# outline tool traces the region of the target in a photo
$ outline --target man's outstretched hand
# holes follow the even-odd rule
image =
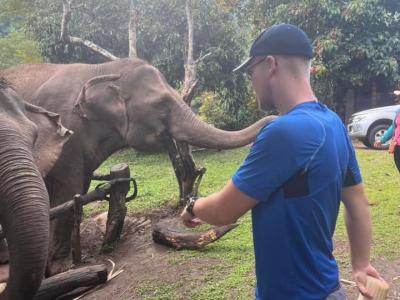
[[[193,228],[197,226],[201,225],[204,223],[199,219],[194,217],[187,212],[186,208],[184,208],[181,214],[181,219],[184,225],[188,227]]]

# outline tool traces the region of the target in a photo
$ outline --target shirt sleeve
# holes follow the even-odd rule
[[[392,138],[394,131],[394,125],[392,124],[381,138],[380,141],[383,144],[387,142],[388,140]]]
[[[320,146],[321,140],[316,138],[307,139],[304,135],[304,129],[293,127],[297,124],[288,124],[277,119],[271,124],[263,129],[253,145],[249,154],[244,162],[232,178],[233,183],[241,192],[258,201],[267,201],[273,193],[277,190],[290,178],[301,170],[311,158],[316,149]]]
[[[362,178],[359,166],[356,157],[355,151],[353,146],[349,137],[348,138],[348,142],[347,142],[349,150],[349,160],[345,178],[344,182],[343,187],[347,187],[351,186],[356,185],[362,182]]]

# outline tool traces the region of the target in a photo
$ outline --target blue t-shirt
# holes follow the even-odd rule
[[[302,103],[261,130],[247,158],[232,179],[235,186],[242,192],[258,201],[252,212],[252,217],[257,281],[256,298],[264,300],[323,300],[339,285],[338,266],[332,254],[333,248],[332,239],[338,214],[343,187],[358,184],[362,180],[353,148],[345,127],[337,115],[322,104],[314,101]]]

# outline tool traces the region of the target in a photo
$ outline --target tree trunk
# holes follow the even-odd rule
[[[372,83],[371,94],[371,108],[376,108],[378,105],[378,91],[377,84],[374,80]]]
[[[180,204],[184,205],[190,196],[197,196],[198,192],[198,188],[200,184],[202,177],[206,170],[205,168],[197,168],[193,159],[190,146],[189,144],[171,139],[168,149],[170,159],[173,165],[176,177],[178,181],[179,189]]]
[[[345,95],[346,88],[345,86],[345,82],[339,81],[337,81],[335,85],[334,90],[333,96],[335,105],[335,110],[336,112],[342,120],[344,123],[346,120],[346,114]]]
[[[179,186],[180,199],[179,203],[183,205],[187,202],[190,196],[197,196],[198,188],[202,177],[206,170],[205,168],[197,168],[191,152],[191,148],[190,145],[184,142],[172,140],[168,146],[170,159],[172,163]],[[188,41],[187,56],[185,66],[185,74],[184,85],[181,93],[183,100],[187,103],[189,107],[194,95],[197,84],[197,77],[196,62],[193,57],[193,21],[190,8],[191,4],[191,0],[185,0],[185,8],[188,30]],[[195,187],[196,181],[198,182],[196,188]]]
[[[183,249],[200,250],[205,248],[209,244],[216,241],[230,231],[238,226],[238,224],[232,224],[224,226],[211,228],[204,232],[189,232],[186,228],[182,228],[181,220],[178,218],[176,219],[168,219],[158,222],[154,227],[152,235],[154,241],[158,243],[174,248],[178,250]]]
[[[126,200],[127,193],[129,192],[130,186],[130,182],[125,182],[119,183],[112,187],[110,192],[109,207],[107,219],[106,230],[105,236],[103,242],[103,246],[111,245],[118,239],[119,239],[122,231],[126,214],[127,213]],[[110,173],[111,179],[124,178],[129,178],[131,173],[127,164],[119,164],[112,167]]]
[[[351,116],[354,112],[355,108],[355,93],[354,88],[350,88],[348,89],[347,89],[344,100],[345,102],[345,124],[347,124]]]
[[[61,28],[60,41],[64,42],[68,42],[74,44],[78,44],[84,46],[101,55],[105,58],[112,61],[120,59],[105,49],[94,43],[88,40],[77,37],[71,36],[69,32],[69,23],[71,19],[71,4],[72,0],[63,0],[63,15],[62,19]]]
[[[138,20],[139,16],[138,11],[135,7],[134,2],[134,0],[130,0],[130,16],[129,27],[128,32],[129,30],[129,57],[137,57],[137,49],[136,45],[137,39],[137,30]]]

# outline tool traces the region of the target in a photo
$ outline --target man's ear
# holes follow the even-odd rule
[[[269,55],[266,57],[266,61],[267,73],[268,77],[275,74],[277,71],[278,66],[278,62],[277,58],[271,55]]]

